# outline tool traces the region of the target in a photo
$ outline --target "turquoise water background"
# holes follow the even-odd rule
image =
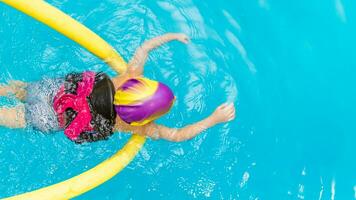
[[[135,50],[143,41],[168,32],[182,32],[191,36],[191,43],[187,45],[176,42],[169,43],[151,53],[145,71],[145,76],[164,82],[173,88],[178,99],[172,111],[157,122],[173,127],[186,125],[207,116],[220,104],[226,101],[234,102],[237,109],[237,119],[230,123],[212,128],[192,140],[181,143],[148,140],[140,153],[128,167],[112,179],[99,187],[75,199],[261,199],[356,199],[356,163],[354,155],[356,151],[356,110],[355,67],[356,3],[350,0],[305,0],[283,1],[276,0],[196,1],[142,1],[96,0],[86,1],[50,0],[49,2],[84,24],[108,41],[128,61]],[[33,130],[14,130],[0,127],[0,198],[29,191],[61,181],[87,170],[114,154],[128,140],[129,134],[116,134],[107,141],[81,145],[76,145],[68,140],[62,133],[42,134]],[[112,71],[98,59],[73,42],[42,24],[0,3],[0,82],[4,83],[11,79],[35,81],[45,77],[58,77],[72,71],[90,70],[101,71],[114,75]],[[12,99],[0,98],[0,105],[13,105],[17,102]]]

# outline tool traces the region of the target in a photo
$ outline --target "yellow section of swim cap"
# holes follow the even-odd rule
[[[114,104],[117,105],[135,105],[139,104],[146,99],[153,95],[156,91],[158,87],[159,83],[156,81],[151,80],[146,78],[140,78],[133,78],[139,81],[140,82],[136,84],[129,88],[125,90],[120,89],[120,88],[116,91],[114,99]]]

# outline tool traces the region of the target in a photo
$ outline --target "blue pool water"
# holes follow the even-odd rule
[[[230,123],[212,128],[190,141],[179,143],[148,140],[141,152],[123,172],[101,186],[75,199],[356,199],[356,163],[354,157],[356,150],[356,125],[355,116],[356,110],[355,67],[356,3],[350,0],[314,0],[282,1],[276,0],[224,1],[122,1],[114,0],[70,1],[50,0],[49,2],[83,23],[113,45],[127,61],[143,41],[166,32],[183,32],[191,36],[192,42],[186,46],[175,41],[152,52],[145,71],[146,76],[166,83],[174,89],[177,100],[171,112],[158,122],[170,126],[182,126],[203,118],[211,113],[215,107],[226,101],[235,102],[237,109],[237,119]],[[29,191],[67,179],[94,166],[116,152],[128,139],[128,134],[116,134],[108,141],[79,145],[72,144],[62,133],[45,135],[31,130],[13,130],[0,127],[0,198]],[[45,77],[62,76],[68,72],[88,69],[113,73],[106,65],[78,45],[36,21],[0,3],[0,64],[1,84],[11,79],[33,81]],[[15,104],[15,100],[0,98],[0,105]]]

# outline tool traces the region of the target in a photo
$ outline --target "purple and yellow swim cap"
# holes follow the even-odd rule
[[[173,93],[168,86],[162,83],[144,78],[139,77],[137,78],[132,78],[123,83],[118,89],[115,94],[114,102],[116,114],[125,122],[131,125],[136,126],[141,126],[146,124],[158,118],[168,112],[172,106],[175,99]]]

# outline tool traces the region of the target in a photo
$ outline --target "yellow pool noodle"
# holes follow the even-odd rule
[[[145,138],[137,135],[133,135],[124,147],[120,150],[114,155],[110,158],[101,163],[95,167],[85,172],[74,177],[56,184],[52,185],[33,191],[4,199],[7,200],[44,200],[48,199],[53,200],[60,200],[69,199],[75,197],[88,191],[100,185],[114,176],[122,170],[126,165],[130,163],[145,142]]]
[[[100,58],[113,68],[113,69],[121,74],[125,72],[127,67],[126,63],[118,53],[106,42],[100,37],[86,27],[75,20],[58,9],[54,7],[42,0],[0,0],[2,2],[30,16],[43,23],[64,35],[76,42],[98,57]]]

